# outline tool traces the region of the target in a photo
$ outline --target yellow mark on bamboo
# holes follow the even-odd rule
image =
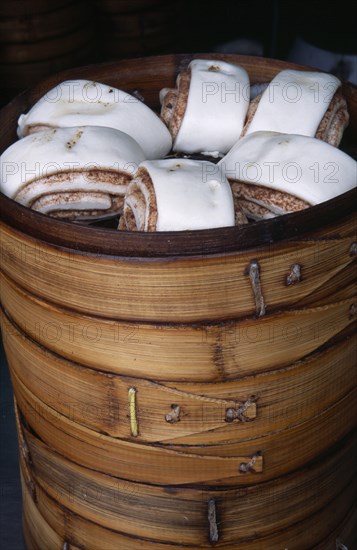
[[[132,387],[129,390],[128,394],[129,400],[129,412],[130,420],[131,434],[134,438],[138,436],[138,423],[137,419],[136,402],[136,395],[137,391],[136,388]]]

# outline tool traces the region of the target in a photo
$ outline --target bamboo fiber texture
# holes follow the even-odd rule
[[[81,226],[43,217],[2,196],[1,326],[16,400],[17,425],[24,492],[24,533],[28,549],[145,550],[217,548],[253,550],[338,550],[355,545],[354,518],[356,423],[356,313],[355,272],[357,247],[353,203],[354,191],[298,213],[242,227],[170,234],[144,234]],[[3,111],[2,149],[15,140],[15,121],[46,90],[65,78],[89,78],[128,90],[139,89],[150,106],[157,108],[159,88],[173,86],[179,69],[191,60],[193,56],[166,56],[79,69],[52,77],[16,100]],[[245,65],[254,83],[268,80],[287,65],[283,62],[215,55]],[[357,92],[353,86],[343,85],[352,120],[346,135],[346,147],[351,149],[357,130]]]
[[[28,493],[49,521],[65,539],[82,544],[85,537],[83,531],[95,531],[93,524],[98,524],[97,529],[104,541],[121,542],[131,535],[160,546],[178,540],[188,548],[211,547],[202,543],[210,528],[208,517],[209,510],[213,504],[220,519],[219,526],[226,534],[221,546],[231,548],[238,544],[247,544],[247,548],[261,549],[270,548],[284,536],[285,544],[293,543],[293,548],[312,548],[309,544],[321,535],[322,525],[333,509],[335,516],[329,532],[334,532],[336,527],[353,508],[355,485],[353,478],[345,479],[339,474],[342,466],[353,476],[354,444],[351,439],[344,442],[328,459],[290,475],[286,479],[239,490],[222,491],[209,489],[179,488],[173,492],[149,485],[126,482],[88,470],[58,455],[28,432],[21,423],[22,441],[22,470],[27,477]],[[247,529],[246,523],[253,522],[256,532],[254,541],[245,540]],[[77,526],[74,537],[68,534],[71,521]],[[307,535],[306,527],[312,525],[312,518],[316,524]],[[267,511],[267,502],[274,501],[274,507]],[[60,519],[66,509],[66,522]],[[134,518],[138,515],[141,519],[139,526]],[[299,536],[297,547],[296,542],[297,532]],[[349,487],[343,487],[347,480]],[[167,529],[162,529],[163,524],[167,525]]]

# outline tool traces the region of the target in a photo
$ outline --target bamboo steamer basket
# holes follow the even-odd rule
[[[192,549],[201,547],[207,521],[205,514],[207,501],[212,506],[221,501],[220,524],[225,526],[226,538],[221,542],[224,548],[236,548],[239,544],[250,550],[279,547],[279,543],[294,548],[327,548],[336,543],[336,525],[341,537],[341,517],[343,524],[354,511],[355,477],[348,480],[340,475],[340,468],[346,468],[353,477],[355,437],[342,442],[330,458],[288,476],[283,480],[237,490],[214,491],[210,488],[179,488],[174,491],[149,485],[124,483],[110,476],[104,476],[69,461],[58,455],[25,429],[25,421],[19,419],[18,427],[21,452],[21,469],[27,493],[31,496],[25,506],[36,506],[40,521],[45,524],[40,530],[48,530],[47,524],[66,541],[70,531],[76,533],[71,538],[71,543],[83,547],[100,548],[100,544],[109,549],[117,545],[121,548],[140,548],[140,540],[130,541],[130,536],[146,535],[145,543],[151,548],[153,533],[160,540],[153,545],[159,548],[178,548],[170,542],[178,538],[185,547]],[[325,538],[322,545],[315,545],[326,528],[325,521],[329,521],[329,545]],[[246,539],[247,523],[253,523],[256,530],[254,540]],[[142,512],[139,526],[131,514],[131,507]],[[273,498],[275,503],[274,511],[267,512],[267,505]],[[244,501],[237,507],[237,501],[243,497]],[[67,517],[72,519],[74,525],[69,525]],[[162,531],[163,521],[168,526]],[[347,534],[343,538],[347,543]],[[326,506],[319,508],[326,501]],[[348,540],[353,540],[349,533]]]
[[[29,2],[25,0],[17,0],[12,2],[4,2],[0,9],[0,73],[2,81],[2,92],[4,99],[11,98],[28,87],[32,86],[47,75],[55,73],[66,68],[86,63],[90,56],[93,60],[94,46],[94,27],[91,7],[81,0],[60,0],[49,3],[39,0]]]
[[[356,541],[353,535],[356,428],[355,254],[356,248],[354,206],[355,190],[308,210],[243,227],[189,232],[142,234],[76,225],[44,217],[2,196],[2,331],[15,394],[24,494],[24,531],[28,548],[179,548],[242,547],[247,550],[352,548]],[[136,89],[154,109],[158,109],[158,90],[173,86],[178,71],[194,57],[173,55],[117,62],[67,71],[48,79],[16,99],[2,111],[1,150],[15,140],[16,118],[47,90],[65,78],[91,78],[132,92]],[[265,82],[287,65],[283,62],[238,56],[208,55],[244,64],[254,82]],[[342,147],[352,154],[357,128],[357,90],[351,85],[343,84],[352,120]],[[286,279],[295,263],[301,267],[301,280],[289,286]]]
[[[166,53],[178,50],[182,39],[179,22],[183,20],[182,14],[186,6],[182,1],[152,0],[141,0],[137,1],[123,0],[116,1],[108,0],[95,0],[101,33],[101,40],[99,45],[102,55],[101,59],[108,60],[114,60],[122,58]]]

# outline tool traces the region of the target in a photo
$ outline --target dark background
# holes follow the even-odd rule
[[[4,0],[0,5],[0,78],[1,88],[0,105],[9,101],[22,90],[32,86],[44,76],[71,67],[132,57],[170,53],[201,52],[216,51],[228,42],[236,41],[229,51],[233,53],[252,54],[281,59],[287,59],[297,36],[325,50],[345,54],[357,54],[355,25],[356,14],[352,13],[352,3],[342,0],[337,3],[315,0],[297,2],[278,0],[222,0],[215,2],[200,0],[53,0]]]
[[[2,343],[0,341],[0,360],[1,364],[0,373],[0,459],[0,548],[6,550],[23,550],[24,547],[21,530],[21,495],[17,449],[18,449],[15,422],[13,410],[13,402],[11,386],[9,375]]]
[[[251,1],[223,0],[219,2],[158,0],[90,0],[54,0],[47,3],[43,0],[4,0],[0,7],[0,105],[4,105],[24,89],[32,86],[43,77],[70,67],[131,57],[172,53],[226,51],[284,59],[288,59],[297,36],[324,50],[342,54],[356,54],[355,17],[349,3],[343,0],[336,3],[313,1],[286,2],[277,0]],[[0,547],[9,550],[23,550],[21,530],[21,495],[19,483],[16,436],[11,387],[5,356],[1,347],[1,387],[0,524]],[[53,17],[62,23],[52,28],[47,21],[53,21]],[[349,78],[343,62],[340,76]]]

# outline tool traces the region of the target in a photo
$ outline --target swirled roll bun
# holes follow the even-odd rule
[[[262,93],[258,94],[250,103],[246,124],[242,134],[246,135],[258,131],[272,131],[291,134],[299,134],[317,138],[336,146],[340,143],[344,130],[348,124],[349,117],[346,102],[340,89],[341,83],[339,79],[332,75],[327,73],[291,70],[290,69],[279,72]]]
[[[27,136],[11,145],[0,157],[1,175],[1,190],[4,194],[25,206],[50,216],[71,220],[101,218],[119,212],[122,208],[125,192],[135,170],[145,157],[141,148],[133,138],[122,132],[111,128],[88,126],[78,127],[46,129]]]
[[[247,216],[255,221],[301,210],[333,198],[354,188],[357,183],[357,163],[352,157],[327,143],[311,137],[270,132],[255,132],[241,138],[224,158],[218,164],[229,179],[234,196],[240,203]]]
[[[225,153],[230,149],[240,136],[243,128],[249,103],[249,78],[247,72],[240,66],[217,60],[195,59],[189,65],[187,69],[178,75],[176,89],[161,89],[160,100],[162,105],[161,114],[170,131],[174,141],[173,150],[186,153],[215,152]]]
[[[118,228],[135,231],[174,231],[191,230],[231,226],[235,225],[235,217],[232,193],[228,181],[220,169],[211,162],[186,159],[164,159],[166,160],[146,161],[141,163],[135,176],[129,185],[124,201],[123,214]]]
[[[114,128],[128,134],[138,142],[148,159],[163,157],[170,151],[172,144],[170,133],[158,115],[137,98],[123,91],[101,83],[84,80],[66,80],[45,94],[27,113],[20,116],[18,122],[18,136],[22,137],[39,130],[49,127],[99,126]]]

